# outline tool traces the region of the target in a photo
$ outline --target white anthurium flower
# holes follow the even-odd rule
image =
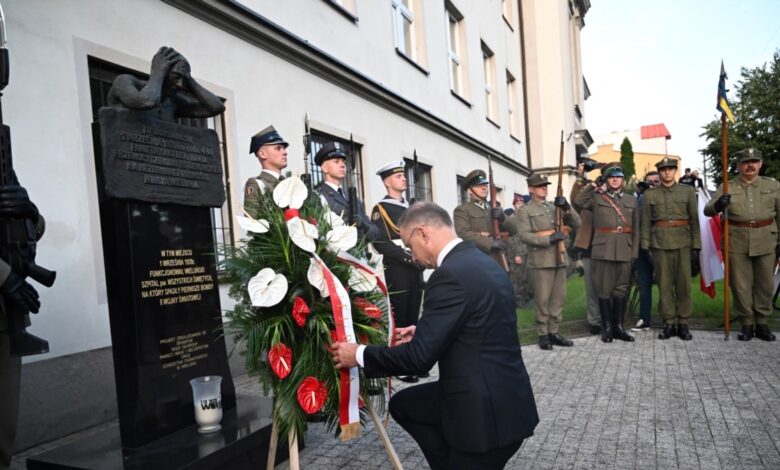
[[[318,228],[309,222],[298,217],[294,217],[286,221],[289,235],[295,245],[308,252],[314,252],[316,248],[315,241],[318,237]]]
[[[312,286],[318,289],[323,298],[328,298],[329,293],[322,268],[313,256],[310,260],[310,264],[307,274],[308,280]]]
[[[376,288],[377,284],[376,276],[354,267],[350,267],[349,285],[352,290],[356,292],[368,292],[372,291]]]
[[[273,192],[273,200],[279,207],[283,208],[287,207],[295,209],[299,209],[303,204],[308,195],[308,189],[298,176],[286,178],[277,184]]]
[[[353,226],[342,225],[342,226],[335,227],[327,233],[326,238],[329,250],[336,253],[340,251],[347,251],[356,245],[358,237],[357,228]]]
[[[266,220],[262,219],[257,220],[247,217],[236,215],[236,219],[240,227],[249,232],[261,234],[269,231],[269,224]]]
[[[249,281],[247,287],[253,307],[270,307],[276,305],[283,299],[287,292],[288,288],[288,282],[284,275],[275,273],[271,268],[263,268]]]
[[[325,215],[327,221],[329,226],[333,228],[338,227],[346,225],[343,220],[339,215],[332,211],[328,211]]]

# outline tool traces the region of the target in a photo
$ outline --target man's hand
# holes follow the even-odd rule
[[[505,218],[505,215],[502,208],[500,207],[490,208],[490,215],[492,219],[496,219],[500,222],[504,222]]]
[[[521,256],[515,256],[514,259],[514,263],[517,265],[521,265],[523,263],[522,258]]]
[[[331,350],[335,367],[339,369],[357,367],[356,352],[358,345],[354,343],[335,342]]]
[[[3,295],[9,300],[21,308],[32,313],[39,313],[40,303],[38,294],[36,290],[20,276],[12,271],[0,289]]]
[[[729,194],[723,194],[716,200],[714,204],[714,208],[716,212],[722,212],[730,205],[730,201],[731,195]]]
[[[566,238],[565,234],[561,232],[555,232],[549,236],[549,241],[550,245],[553,245],[561,241],[564,241]]]
[[[491,251],[506,251],[508,246],[506,241],[505,241],[501,239],[494,239],[491,246]]]
[[[5,186],[0,186],[0,217],[22,217],[37,218],[37,210],[30,200],[26,191],[23,187],[16,185],[9,185]]]
[[[164,77],[175,63],[182,59],[182,56],[174,49],[163,45],[153,57],[151,69],[152,73],[160,73]]]
[[[560,207],[562,210],[567,211],[571,208],[569,204],[564,196],[556,196],[554,200],[554,204],[556,207]]]
[[[407,327],[399,327],[394,330],[395,346],[407,343],[411,341],[416,331],[416,325],[412,325]]]

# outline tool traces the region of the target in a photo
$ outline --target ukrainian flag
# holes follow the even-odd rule
[[[718,87],[717,104],[716,109],[720,111],[721,113],[725,113],[729,120],[732,124],[735,122],[733,114],[729,107],[729,106],[726,94],[727,93],[726,84],[727,75],[722,61]]]

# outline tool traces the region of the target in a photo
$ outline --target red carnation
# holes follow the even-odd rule
[[[308,376],[302,382],[299,386],[297,392],[297,400],[304,411],[308,414],[315,414],[324,406],[328,393],[324,383],[320,382],[316,377]]]
[[[282,343],[277,343],[269,349],[268,356],[269,362],[273,371],[280,379],[284,379],[291,372],[292,362],[292,350]]]
[[[356,297],[353,301],[356,307],[366,315],[371,318],[380,318],[381,314],[381,309],[374,304],[362,297]]]
[[[293,306],[292,310],[292,314],[294,319],[298,326],[303,327],[306,321],[306,319],[310,313],[310,309],[302,297],[296,296]]]

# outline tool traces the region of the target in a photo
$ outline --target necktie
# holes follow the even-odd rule
[[[340,186],[337,190],[338,194],[343,197],[345,198],[344,192],[343,191],[341,187]]]
[[[278,181],[281,181],[285,179],[284,175],[280,175],[278,179]]]

